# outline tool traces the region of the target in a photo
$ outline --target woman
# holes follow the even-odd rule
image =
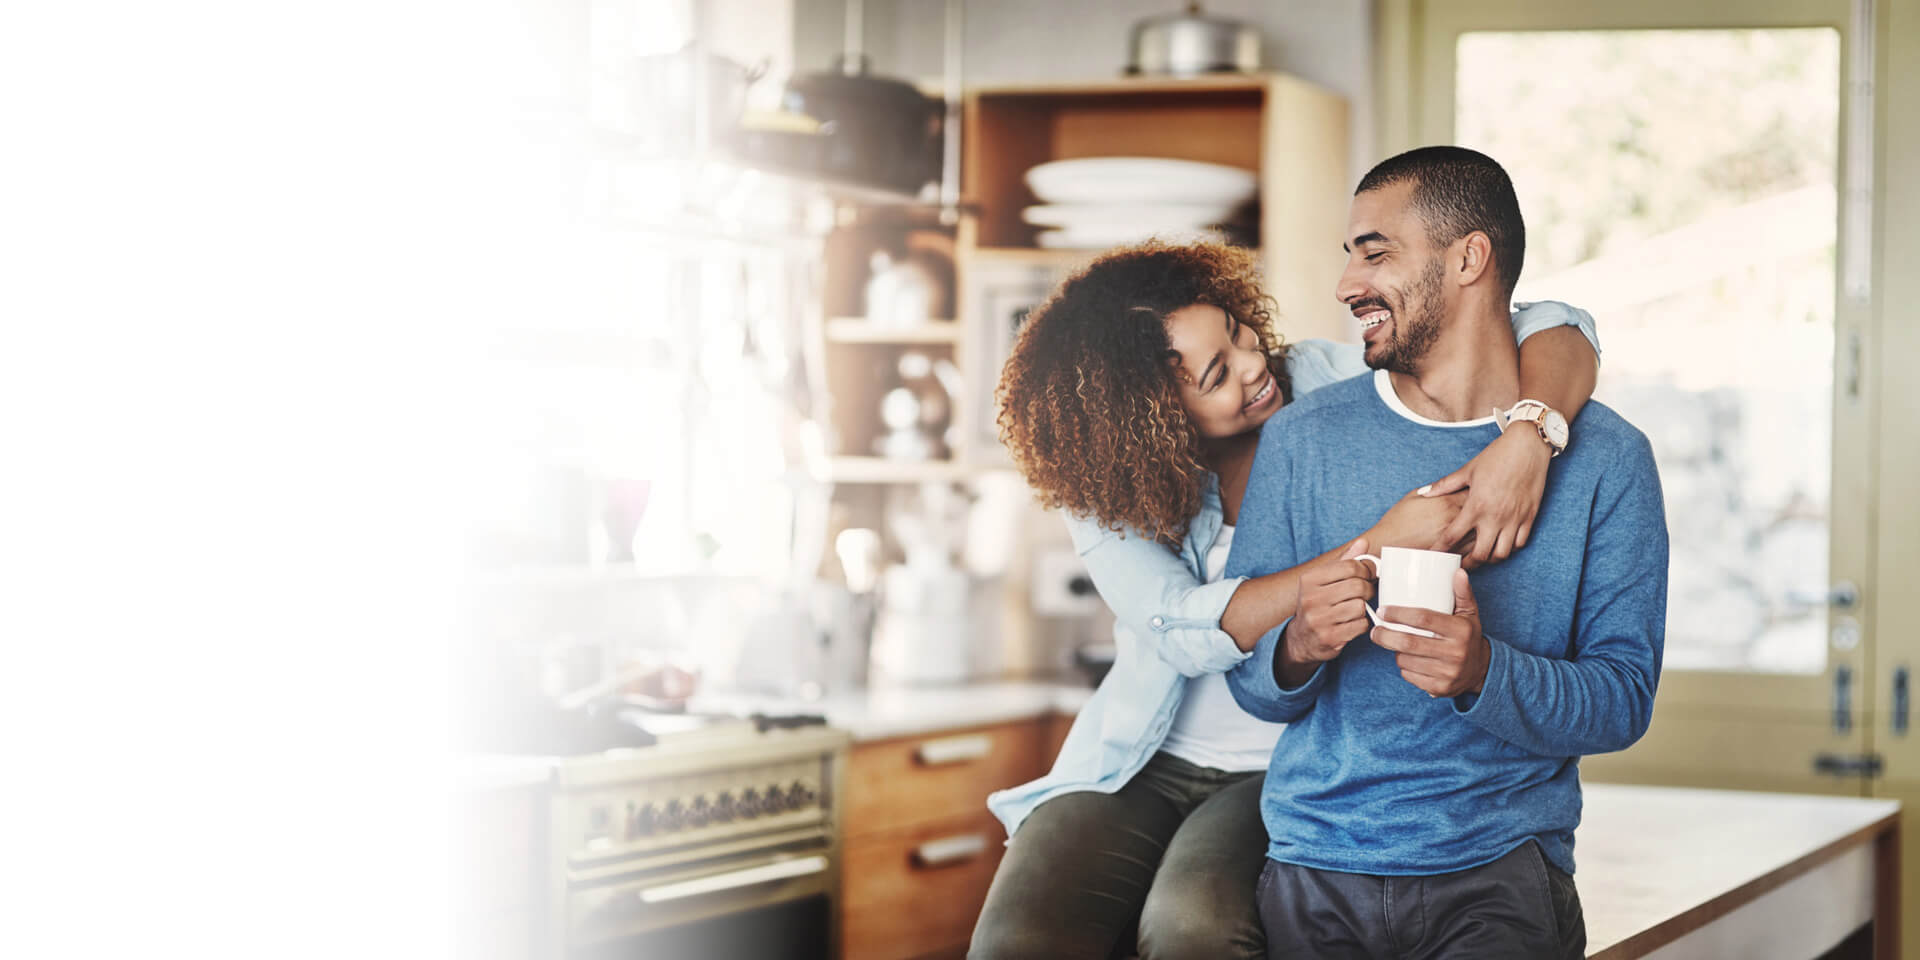
[[[1251,254],[1221,245],[1147,245],[1108,252],[1068,280],[1030,317],[1004,370],[1000,390],[1002,439],[1044,504],[1066,511],[1075,545],[1116,618],[1116,664],[1078,716],[1049,775],[988,799],[1012,837],[974,934],[971,957],[1082,957],[1265,956],[1253,893],[1268,842],[1256,807],[1261,781],[1280,729],[1238,710],[1222,674],[1247,656],[1260,636],[1293,615],[1298,568],[1252,579],[1221,577],[1261,425],[1296,395],[1366,371],[1359,347],[1316,341],[1284,346],[1270,330],[1271,302],[1258,288]],[[1369,530],[1353,532],[1367,544],[1464,550],[1469,564],[1500,561],[1525,542],[1545,484],[1551,449],[1523,422],[1458,471],[1401,500]],[[1515,314],[1523,397],[1542,400],[1571,419],[1593,392],[1598,348],[1590,317],[1563,304],[1529,305]]]

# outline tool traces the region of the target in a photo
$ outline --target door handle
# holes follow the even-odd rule
[[[1892,733],[1897,736],[1904,736],[1908,732],[1910,704],[1910,690],[1909,667],[1902,665],[1896,668],[1893,674],[1892,701]]]
[[[771,863],[711,876],[646,888],[637,892],[639,901],[646,904],[654,904],[725,891],[753,885],[822,873],[828,869],[828,860],[818,855]]]
[[[1815,756],[1814,769],[1817,774],[1841,777],[1858,777],[1877,778],[1884,770],[1884,760],[1879,754],[1857,754],[1847,755],[1823,753]]]
[[[1859,603],[1860,595],[1857,585],[1847,579],[1836,582],[1825,594],[1812,593],[1789,592],[1786,598],[1788,603],[1800,607],[1810,607],[1827,606],[1839,609],[1852,609]]]
[[[1836,733],[1845,734],[1850,732],[1852,713],[1852,672],[1849,666],[1843,664],[1836,666],[1833,681],[1832,710],[1832,725]]]

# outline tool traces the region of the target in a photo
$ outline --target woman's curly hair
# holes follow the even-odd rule
[[[1181,402],[1165,320],[1173,312],[1196,303],[1217,306],[1256,332],[1284,401],[1293,399],[1283,343],[1271,328],[1275,303],[1258,287],[1256,259],[1248,250],[1211,243],[1173,245],[1150,242],[1105,253],[1062,283],[1027,319],[1002,373],[998,389],[1000,438],[1043,505],[1094,518],[1110,529],[1131,528],[1172,547],[1182,541],[1200,505],[1207,476],[1201,438]]]

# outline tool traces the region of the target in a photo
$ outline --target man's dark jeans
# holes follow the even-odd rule
[[[1268,934],[1268,960],[1508,960],[1581,960],[1586,947],[1584,920],[1573,878],[1548,864],[1536,843],[1529,841],[1495,861],[1463,871],[1428,877],[1386,877],[1324,871],[1269,860],[1261,875],[1257,893],[1262,922]]]

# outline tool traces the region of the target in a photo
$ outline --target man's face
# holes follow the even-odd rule
[[[1348,260],[1336,290],[1337,298],[1348,305],[1360,323],[1368,367],[1410,374],[1439,337],[1446,312],[1444,292],[1444,251],[1433,248],[1417,213],[1411,207],[1413,183],[1403,182],[1356,195],[1351,203],[1347,242]]]

